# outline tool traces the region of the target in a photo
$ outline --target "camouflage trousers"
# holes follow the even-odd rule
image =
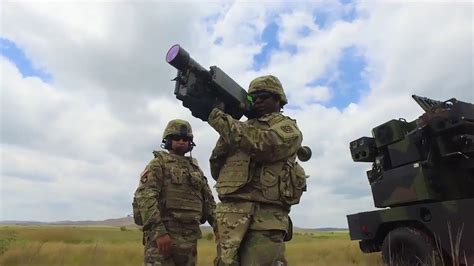
[[[217,265],[243,265],[247,266],[256,265],[260,266],[287,265],[285,257],[285,245],[283,240],[288,228],[288,211],[278,206],[248,202],[222,202],[217,204],[216,213],[218,228],[219,240]]]
[[[187,228],[184,226],[177,224],[173,226],[165,225],[172,240],[172,250],[171,255],[167,256],[161,255],[157,247],[156,239],[148,233],[144,233],[145,240],[144,263],[145,266],[195,266],[197,263],[197,240],[201,235],[199,227],[193,228]]]

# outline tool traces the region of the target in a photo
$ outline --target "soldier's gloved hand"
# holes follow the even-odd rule
[[[171,255],[172,249],[172,241],[170,236],[168,235],[170,234],[166,234],[161,236],[160,236],[156,239],[156,243],[159,251],[161,255],[167,256]]]
[[[198,97],[187,96],[183,101],[183,106],[187,107],[191,112],[193,116],[199,118],[204,121],[207,121],[210,113],[215,106],[216,104],[216,99],[215,99],[208,97],[196,98]]]

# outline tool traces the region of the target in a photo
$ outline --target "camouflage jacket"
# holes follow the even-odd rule
[[[135,194],[135,199],[143,224],[143,231],[151,232],[156,237],[168,233],[166,226],[167,222],[179,223],[184,227],[198,228],[200,223],[208,221],[213,228],[216,226],[214,213],[216,205],[207,181],[194,158],[172,154],[162,151],[153,151],[155,158],[152,159],[140,176],[140,182]]]
[[[284,195],[290,193],[293,198],[294,191],[279,190],[281,186],[285,186],[287,177],[291,179],[285,172],[294,169],[296,153],[302,142],[302,135],[295,121],[277,112],[243,122],[234,119],[220,110],[216,108],[210,113],[208,122],[220,135],[210,159],[212,177],[217,180],[216,188],[221,200],[236,198],[257,202],[271,203],[280,205],[285,204]],[[304,186],[305,188],[305,177],[303,177]]]

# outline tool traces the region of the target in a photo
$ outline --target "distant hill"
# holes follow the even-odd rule
[[[0,225],[59,225],[90,226],[109,226],[118,227],[122,226],[131,227],[137,227],[134,223],[133,217],[128,217],[116,218],[94,221],[96,220],[72,221],[67,220],[65,221],[50,222],[28,221],[18,221],[12,220],[0,221]],[[348,228],[334,228],[330,227],[326,228],[305,228],[295,227],[294,230],[296,232],[306,232],[308,233],[325,231],[323,232],[332,231],[348,231]],[[206,232],[209,226],[203,226]]]
[[[305,228],[295,227],[294,230],[296,232],[309,232],[307,233],[314,232],[328,232],[333,231],[331,232],[338,231],[348,231],[348,228],[335,228],[331,227],[317,228]]]
[[[27,221],[16,221],[12,220],[6,221],[0,221],[0,224],[4,224],[27,225],[79,225],[87,226],[85,225],[106,226],[113,226],[120,227],[118,226],[136,227],[133,220],[133,217],[124,217],[120,218],[116,218],[97,221],[93,220],[75,221],[71,221],[67,220],[65,221],[49,222]]]

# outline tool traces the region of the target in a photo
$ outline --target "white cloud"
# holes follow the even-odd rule
[[[295,40],[299,40],[303,39],[307,35],[313,35],[319,33],[319,27],[314,23],[314,18],[311,14],[306,11],[302,10],[298,10],[290,14],[283,14],[281,17],[281,29],[279,33],[279,39],[282,45],[294,45]]]
[[[454,97],[473,102],[474,94],[469,88],[473,87],[473,45],[472,3],[412,3],[406,4],[392,3],[390,4],[367,4],[359,6],[362,10],[371,14],[361,32],[359,40],[362,46],[366,48],[366,56],[370,62],[373,73],[370,79],[375,82],[371,85],[376,87],[372,94],[393,95],[403,91],[407,92],[411,91],[442,100]]]
[[[331,97],[331,93],[330,88],[323,86],[314,86],[312,87],[306,86],[302,88],[296,93],[293,93],[292,96],[291,100],[292,105],[296,105],[300,106],[305,104],[309,104],[317,102],[324,102],[328,101]]]
[[[61,3],[5,2],[2,23],[2,36],[15,42],[38,67],[46,69],[54,77],[50,85],[37,78],[23,78],[9,61],[1,60],[1,188],[2,201],[0,219],[51,220],[74,219],[98,219],[121,216],[130,213],[131,196],[137,184],[137,176],[151,157],[151,151],[159,148],[162,130],[168,121],[177,117],[191,121],[198,146],[193,153],[208,175],[208,157],[218,135],[206,124],[192,117],[174,97],[172,79],[177,72],[164,61],[166,51],[172,44],[181,43],[202,66],[218,65],[244,87],[257,75],[271,73],[279,77],[284,86],[291,105],[299,107],[285,109],[285,113],[296,119],[304,134],[304,144],[313,148],[313,159],[303,164],[310,176],[308,190],[300,204],[292,209],[294,224],[303,227],[346,226],[345,214],[373,209],[370,189],[365,174],[370,164],[352,162],[348,146],[349,141],[369,134],[372,128],[390,119],[403,117],[411,121],[421,114],[421,109],[409,98],[412,93],[443,100],[454,97],[474,103],[473,86],[472,3],[357,3],[358,17],[350,21],[340,19],[349,7],[328,2],[269,3],[233,2],[216,3],[168,2],[79,2]],[[343,48],[356,47],[368,63],[363,73],[371,89],[363,92],[359,101],[341,109],[324,107],[333,95],[333,88],[310,85],[313,81],[337,71]],[[262,32],[271,21],[277,23],[280,29],[277,37],[281,45],[295,47],[294,53],[287,49],[270,51],[268,63],[258,71],[253,70],[253,58],[265,46],[261,41]],[[323,27],[313,21],[321,24],[319,12],[326,11],[328,23]]]

